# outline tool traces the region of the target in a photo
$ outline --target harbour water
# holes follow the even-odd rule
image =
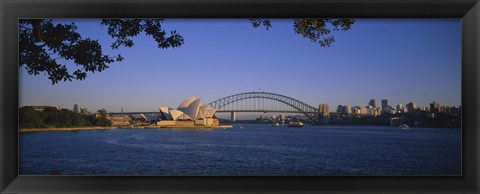
[[[461,129],[417,128],[404,129],[382,126],[314,126],[306,125],[302,128],[274,127],[270,125],[245,124],[241,127],[237,125],[230,129],[201,130],[159,129],[125,129],[24,133],[20,134],[19,143],[19,175],[49,175],[53,174],[72,175],[240,175],[292,175],[296,176],[311,175],[379,175],[383,176],[412,175],[461,175]]]

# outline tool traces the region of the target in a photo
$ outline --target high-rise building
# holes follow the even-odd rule
[[[382,109],[386,109],[388,106],[388,100],[386,99],[382,99],[381,104],[382,102]]]
[[[406,106],[406,107],[408,110],[408,112],[413,113],[415,109],[416,111],[417,108],[416,103],[412,101],[413,102],[408,103]]]
[[[342,105],[338,105],[337,109],[337,113],[341,114],[345,113],[344,110],[344,106]]]
[[[375,99],[370,99],[369,104],[369,106],[373,106],[371,107],[376,108],[376,104]]]
[[[403,105],[401,104],[397,104],[396,109],[397,113],[403,113]]]
[[[380,111],[379,108],[373,108],[372,106],[369,106],[368,110],[367,108],[367,114],[371,116],[376,116],[380,115]]]
[[[360,107],[360,114],[362,115],[366,115],[367,113],[367,108],[365,107]]]
[[[319,107],[319,114],[323,116],[329,115],[329,107],[327,103],[322,103],[324,104],[320,104]]]
[[[330,114],[329,111],[329,107],[327,103],[324,103],[319,105],[319,109],[318,122],[322,124],[326,124],[329,123]]]
[[[352,107],[352,114],[356,115],[360,115],[361,114],[360,107],[356,106],[354,107]]]
[[[430,112],[434,113],[438,113],[440,110],[440,104],[436,101],[432,101],[434,102],[430,104]]]
[[[348,114],[352,114],[352,108],[350,106],[346,105],[345,107],[344,105],[344,113]]]

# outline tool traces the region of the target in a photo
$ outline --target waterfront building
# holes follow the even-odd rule
[[[368,115],[373,116],[374,116],[375,112],[374,110],[376,109],[370,108],[366,111],[368,111]]]
[[[89,109],[85,108],[80,108],[80,114],[85,115],[91,115],[91,112],[87,110]]]
[[[366,115],[367,113],[367,108],[365,107],[360,107],[360,114],[362,115]]]
[[[172,109],[168,107],[160,107],[159,109],[165,120],[174,120],[171,113],[170,112]]]
[[[381,109],[379,108],[375,108],[371,106],[367,106],[369,107],[366,107],[367,113],[367,115],[371,116],[375,116],[375,117],[381,114]]]
[[[185,111],[192,102],[195,101],[196,97],[195,96],[191,96],[193,97],[190,97],[181,102],[177,109],[178,110],[184,112],[185,112]]]
[[[149,115],[139,114],[139,115],[144,121],[148,123],[152,123],[156,122],[160,120],[160,115]]]
[[[376,104],[375,99],[370,99],[369,104],[367,105],[374,107],[372,108],[376,108]]]
[[[351,107],[347,105],[338,105],[337,110],[337,114],[360,114],[361,112],[362,111],[358,110],[357,113],[355,113],[355,107]],[[360,109],[360,107],[357,107],[357,109]]]
[[[114,117],[107,117],[107,120],[108,118],[111,122],[113,127],[114,126],[125,126],[130,125],[130,123],[132,120],[132,118],[128,116],[116,116]]]
[[[361,107],[357,106],[353,107],[352,108],[352,114],[357,115],[361,115],[362,113],[361,111]]]
[[[216,111],[215,109],[207,105],[208,104],[203,105],[200,98],[197,99],[193,96],[186,99],[179,105],[177,109],[172,109],[168,107],[161,107],[159,108],[161,115],[160,120],[156,125],[165,126],[191,126],[198,125],[211,126],[218,125],[218,120],[213,117]]]
[[[103,108],[99,110],[95,113],[95,117],[97,118],[104,117],[109,117],[109,115],[108,111],[104,108]]]
[[[342,114],[343,112],[343,106],[342,105],[338,105],[337,107],[337,111],[335,111],[339,114]]]
[[[337,113],[340,114],[346,114],[347,113],[346,110],[346,105],[338,105],[337,109]]]

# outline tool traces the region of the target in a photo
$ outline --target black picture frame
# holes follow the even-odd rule
[[[65,1],[55,0],[1,0],[0,80],[0,151],[0,193],[87,193],[150,192],[167,193],[171,192],[190,193],[241,193],[245,192],[260,193],[425,193],[479,193],[479,165],[480,161],[479,146],[479,118],[480,14],[480,4],[478,0],[300,0],[162,0],[155,1],[151,0],[111,0],[69,0]],[[18,19],[23,18],[257,18],[341,17],[366,18],[462,18],[462,176],[349,176],[307,177],[211,177],[103,176],[18,176],[18,39]]]

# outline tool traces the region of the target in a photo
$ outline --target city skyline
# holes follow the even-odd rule
[[[122,62],[111,64],[109,69],[100,73],[90,74],[85,81],[64,82],[54,85],[44,76],[29,76],[24,69],[20,68],[20,106],[35,105],[58,105],[71,110],[75,104],[93,111],[103,108],[117,113],[122,108],[126,111],[158,111],[159,106],[164,105],[174,108],[180,100],[193,95],[201,98],[207,103],[229,95],[251,91],[262,91],[278,93],[293,97],[317,108],[320,103],[328,103],[331,109],[340,104],[355,106],[368,104],[370,99],[376,99],[378,107],[382,99],[387,99],[390,106],[415,101],[418,106],[428,107],[433,101],[438,101],[441,105],[461,106],[461,28],[459,19],[412,19],[392,20],[358,19],[350,31],[334,33],[336,40],[332,47],[324,48],[294,33],[291,20],[272,20],[273,27],[268,30],[261,28],[253,28],[247,19],[225,20],[207,20],[167,19],[164,24],[167,31],[175,29],[185,37],[185,45],[174,49],[158,49],[152,38],[141,35],[134,38],[135,44],[132,48],[124,48],[117,50],[106,49],[106,53],[114,55],[121,53],[126,59]],[[107,28],[100,26],[100,20],[67,20],[76,22],[79,31],[83,36],[98,39],[103,48],[108,48],[113,40],[106,35]]]

